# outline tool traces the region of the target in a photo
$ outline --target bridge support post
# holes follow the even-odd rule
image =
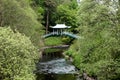
[[[54,31],[55,32],[53,28],[53,35],[55,34]]]
[[[58,28],[57,31],[57,36],[59,33],[58,32]]]
[[[61,28],[60,34],[62,35],[62,30]]]

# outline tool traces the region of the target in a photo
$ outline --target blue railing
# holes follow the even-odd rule
[[[80,37],[76,35],[68,32],[63,32],[63,34],[69,36],[73,38],[78,38]]]
[[[55,35],[65,35],[69,36],[73,38],[78,38],[80,37],[72,33],[66,32],[58,33],[60,32],[52,32],[43,36],[42,37],[44,38]]]

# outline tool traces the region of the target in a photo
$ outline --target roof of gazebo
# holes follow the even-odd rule
[[[52,28],[70,28],[70,26],[66,26],[65,24],[57,24],[54,26],[49,26]]]

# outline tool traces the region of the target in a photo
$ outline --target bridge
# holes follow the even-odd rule
[[[50,26],[53,30],[53,32],[43,35],[42,38],[46,38],[50,36],[58,35],[62,36],[60,35],[64,35],[74,38],[79,39],[80,37],[72,33],[64,31],[66,28],[70,28],[70,26],[66,26],[65,24],[58,24],[55,26]]]
[[[46,46],[41,48],[40,50],[51,49],[64,49],[69,47],[71,45],[60,45],[56,46]]]
[[[42,36],[42,38],[45,38],[56,35],[61,35],[59,36],[64,35],[74,38],[79,39],[80,37],[76,35],[69,32],[64,32],[60,33],[56,32],[52,32],[48,34]]]

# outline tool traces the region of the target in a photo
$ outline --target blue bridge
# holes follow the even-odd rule
[[[64,24],[58,24],[55,26],[50,26],[53,30],[53,32],[46,34],[41,37],[45,38],[50,36],[59,35],[65,35],[70,37],[79,39],[80,37],[72,33],[64,31],[65,30],[67,29],[65,28],[71,28],[71,26],[67,26]]]
[[[42,38],[45,38],[56,35],[61,35],[59,36],[64,35],[74,38],[78,38],[76,39],[80,38],[80,37],[72,33],[66,32],[59,33],[57,32],[52,32],[48,34],[42,36]]]

